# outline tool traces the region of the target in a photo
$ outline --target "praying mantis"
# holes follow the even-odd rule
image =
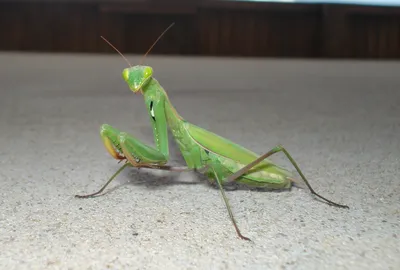
[[[117,160],[125,162],[98,192],[86,195],[74,195],[78,198],[86,198],[93,197],[103,192],[121,171],[128,167],[154,169],[179,172],[190,171],[201,172],[207,176],[210,184],[217,185],[221,194],[231,221],[239,238],[245,240],[251,240],[242,234],[233,215],[229,202],[224,190],[228,184],[235,183],[255,188],[265,188],[274,190],[281,189],[289,189],[296,180],[290,171],[273,163],[267,158],[282,151],[298,173],[313,195],[321,199],[330,205],[341,208],[349,208],[348,206],[336,203],[318,194],[311,186],[294,159],[282,145],[278,145],[261,156],[231,141],[191,123],[180,116],[172,104],[165,90],[153,76],[153,69],[149,66],[141,65],[132,66],[129,62],[112,44],[102,37],[109,45],[125,59],[130,67],[122,70],[122,76],[130,89],[134,93],[143,95],[153,131],[155,147],[143,143],[132,135],[118,129],[107,124],[103,124],[100,129],[100,135],[106,149],[111,156]],[[187,166],[167,166],[169,157],[168,128],[169,128]],[[171,24],[157,39],[143,57],[143,60],[158,41],[173,24]]]

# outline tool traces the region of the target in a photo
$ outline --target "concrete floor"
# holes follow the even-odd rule
[[[205,183],[203,178],[191,173],[165,173],[131,169],[120,174],[104,196],[85,200],[74,198],[75,194],[95,192],[120,166],[106,153],[99,136],[99,125],[106,123],[131,133],[145,142],[153,144],[149,119],[141,96],[132,94],[120,76],[125,63],[119,56],[24,54],[2,53],[0,57],[0,247],[0,269],[279,269],[400,269],[400,62],[313,61],[293,60],[257,60],[149,57],[147,63],[153,66],[156,77],[166,89],[180,114],[189,121],[243,145],[260,154],[282,143],[297,161],[315,189],[326,197],[350,206],[350,210],[333,208],[314,199],[306,189],[293,188],[290,192],[263,192],[240,190],[227,192],[234,214],[243,233],[254,241],[248,242],[238,239],[218,191]],[[183,162],[171,139],[171,164]],[[293,170],[288,161],[280,154],[271,159]],[[128,57],[135,64],[140,58]]]

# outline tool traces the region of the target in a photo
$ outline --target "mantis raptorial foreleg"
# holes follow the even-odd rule
[[[278,145],[268,152],[266,154],[262,155],[258,158],[241,169],[231,175],[224,180],[224,182],[230,182],[235,181],[241,176],[247,172],[253,167],[258,164],[263,160],[274,154],[278,153],[279,152],[283,152],[297,171],[313,195],[317,196],[318,197],[327,202],[327,203],[337,207],[344,208],[350,208],[346,205],[344,205],[336,203],[328,199],[327,199],[315,192],[304,175],[299,167],[295,161],[284,147],[280,145]]]
[[[135,166],[139,166],[141,164],[165,164],[167,161],[167,157],[159,151],[141,142],[132,136],[125,132],[122,132],[115,128],[107,124],[103,124],[101,128],[100,134],[105,146],[108,151],[114,158],[119,159],[128,159],[131,164]]]
[[[189,171],[194,170],[184,166],[180,167],[163,165],[167,162],[167,158],[162,153],[155,149],[142,143],[130,135],[124,132],[122,132],[109,125],[105,124],[101,127],[100,135],[107,150],[116,160],[126,160],[126,162],[106,183],[100,190],[94,193],[86,195],[76,195],[77,198],[87,198],[95,196],[103,192],[106,187],[115,179],[117,175],[127,167],[131,167],[155,169],[180,172]]]

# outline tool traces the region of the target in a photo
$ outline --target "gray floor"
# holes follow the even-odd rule
[[[202,58],[163,58],[152,56],[146,61],[154,67],[156,77],[166,89],[179,112],[188,120],[245,146],[261,154],[282,143],[291,152],[316,190],[327,197],[350,206],[350,210],[336,209],[313,199],[307,190],[295,188],[288,192],[261,192],[241,190],[227,192],[241,231],[254,242],[247,242],[237,238],[218,191],[204,183],[203,178],[190,173],[183,174],[128,170],[121,174],[104,195],[93,199],[81,200],[73,196],[96,191],[120,166],[106,153],[99,136],[99,125],[107,123],[131,133],[152,145],[152,134],[142,97],[131,93],[121,78],[121,71],[126,65],[120,56],[15,54],[0,54],[0,175],[1,179],[0,204],[0,269],[342,269],[400,269],[400,263],[400,161],[400,62],[379,62],[206,59]],[[182,161],[171,139],[172,165]],[[272,160],[294,170],[281,154]],[[129,57],[135,64],[139,58]]]

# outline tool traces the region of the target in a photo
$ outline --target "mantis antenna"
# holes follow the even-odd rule
[[[172,23],[168,28],[164,30],[164,31],[157,39],[145,54],[142,58],[141,62],[140,63],[141,66],[144,60],[147,55],[157,43],[164,34],[176,23]]]
[[[140,64],[142,64],[144,60],[147,55],[157,43],[160,39],[175,23],[172,23],[168,28],[164,30],[164,31],[157,39],[152,45],[142,58]],[[130,68],[131,67],[133,66],[131,64],[124,55],[113,45],[107,39],[102,36],[101,37],[102,39],[118,53],[128,64]]]
[[[102,39],[112,47],[115,51],[121,55],[123,59],[127,62],[130,67],[132,67],[132,66],[125,56],[114,46],[105,38],[102,35],[101,37]]]

